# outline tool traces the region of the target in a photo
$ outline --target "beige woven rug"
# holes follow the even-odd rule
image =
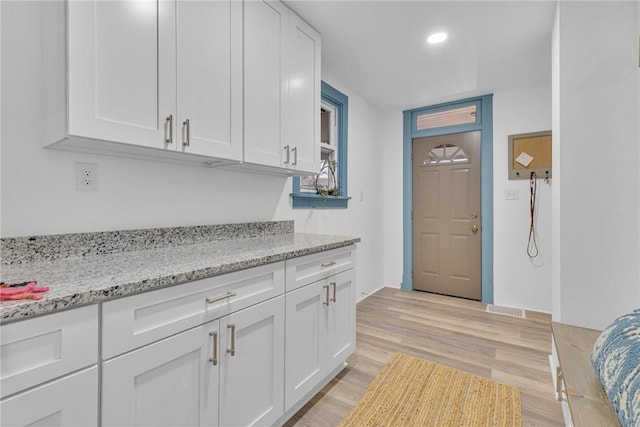
[[[362,399],[352,409],[340,425],[341,427],[384,426],[492,426],[521,426],[522,421],[521,408],[521,395],[519,389],[439,364],[400,353],[396,353],[372,382]]]

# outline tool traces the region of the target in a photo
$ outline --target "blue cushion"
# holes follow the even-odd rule
[[[627,427],[640,427],[640,308],[631,313],[621,316],[603,331],[595,343],[591,355],[591,359],[595,372],[601,383],[604,391],[622,426]]]

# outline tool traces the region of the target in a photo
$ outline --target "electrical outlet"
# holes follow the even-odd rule
[[[505,200],[518,200],[519,198],[519,190],[517,189],[508,189],[506,190],[505,191]]]
[[[76,162],[76,190],[81,191],[98,191],[98,164],[90,163]]]

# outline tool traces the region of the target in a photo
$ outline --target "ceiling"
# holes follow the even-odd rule
[[[555,10],[555,1],[360,1],[292,0],[286,4],[322,34],[322,64],[323,76],[333,77],[382,111],[396,111],[418,107],[521,87],[551,83],[551,33]],[[448,32],[448,39],[439,45],[427,45],[426,36],[437,31]]]

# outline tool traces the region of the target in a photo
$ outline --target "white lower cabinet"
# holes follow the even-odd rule
[[[221,319],[220,328],[221,345],[220,356],[221,361],[220,384],[220,410],[219,425],[224,426],[271,425],[283,415],[284,407],[284,334],[285,328],[284,295],[243,310]]]
[[[98,305],[91,305],[75,309],[14,322],[0,327],[0,412],[0,426],[98,426],[98,334]]]
[[[176,286],[104,302],[101,308],[93,305],[4,325],[0,329],[1,370],[0,375],[0,426],[93,426],[266,426],[282,424],[337,372],[355,348],[355,247],[349,247],[252,268]],[[103,342],[99,353],[98,344],[100,334]]]
[[[347,271],[308,285],[286,294],[286,312],[287,320],[285,358],[287,362],[285,377],[285,411],[289,410],[312,392],[329,374],[340,366],[355,349],[355,293],[354,270]]]
[[[98,425],[98,368],[94,366],[5,399],[0,402],[0,425],[7,427],[18,426],[74,426],[85,427]]]
[[[284,297],[280,296],[162,340],[104,362],[102,378],[102,425],[107,426],[203,426],[270,425],[283,415],[284,363]]]
[[[218,425],[218,388],[219,364],[214,365],[209,359],[214,357],[215,337],[209,332],[218,332],[218,321],[213,321],[206,324],[154,343],[103,363],[102,382],[102,426],[149,426],[170,425],[195,426]]]
[[[289,409],[315,387],[323,378],[326,372],[327,360],[325,355],[327,330],[326,319],[325,293],[322,282],[312,284],[288,293],[286,297],[286,314],[287,318],[286,341],[286,355],[287,363],[285,387],[285,410]]]
[[[356,345],[356,316],[356,287],[354,269],[349,271],[339,274],[327,280],[329,283],[329,291],[331,292],[330,303],[328,307],[327,324],[327,343],[328,371],[331,371],[345,362],[348,357],[355,351]]]

